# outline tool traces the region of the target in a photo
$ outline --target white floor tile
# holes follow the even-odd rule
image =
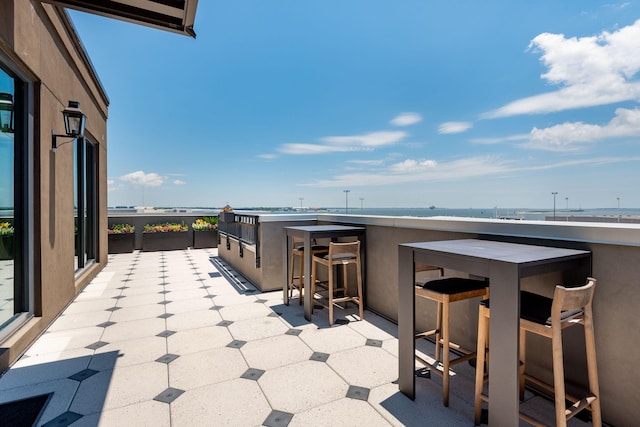
[[[234,340],[226,327],[213,326],[196,329],[191,329],[179,331],[167,338],[167,343],[168,353],[174,354],[185,355],[191,353],[201,352],[212,349],[224,347]]]
[[[262,425],[272,410],[255,380],[235,379],[232,380],[187,391],[171,404],[171,413],[172,425],[179,426],[199,426],[216,425],[228,427],[235,426],[241,427]]]
[[[167,329],[174,331],[181,331],[191,329],[197,329],[205,327],[214,326],[223,320],[216,310],[205,309],[201,310],[178,313],[166,319]],[[171,313],[171,307],[167,307],[167,311]]]
[[[314,408],[295,415],[288,427],[326,426],[338,425],[342,427],[359,427],[363,426],[372,427],[387,427],[391,425],[388,421],[381,417],[379,413],[370,405],[365,401],[348,398],[343,398]]]
[[[367,342],[365,337],[349,328],[345,325],[340,325],[329,328],[306,329],[300,334],[300,338],[311,347],[314,351],[332,354],[333,353],[358,347],[363,345]]]
[[[349,384],[369,388],[373,388],[387,383],[391,383],[398,378],[398,363],[397,358],[395,358],[381,348],[369,346],[365,346],[331,354],[326,363],[332,368]],[[365,366],[361,363],[366,360]]]
[[[258,381],[273,408],[278,410],[295,414],[327,403],[345,397],[348,389],[348,384],[342,380],[326,363],[314,361],[307,361],[266,371]]]
[[[290,328],[283,323],[278,317],[267,317],[255,318],[238,321],[234,321],[228,328],[235,340],[236,339],[246,341],[259,340],[270,337],[283,334],[289,330]]]
[[[248,342],[240,349],[250,367],[265,370],[271,369],[308,360],[314,352],[296,336],[288,335],[280,335]],[[286,351],[281,350],[286,349]]]
[[[183,355],[174,361],[169,366],[169,377],[171,386],[177,388],[185,390],[189,390],[204,386],[221,382],[240,377],[248,368],[246,363],[239,350],[227,347],[223,347],[200,352]]]
[[[133,404],[151,400],[168,387],[167,374],[167,364],[152,362],[143,364],[118,368],[111,371],[102,371],[83,381],[80,386],[71,406],[70,410],[83,414],[90,414],[105,410],[123,407]]]

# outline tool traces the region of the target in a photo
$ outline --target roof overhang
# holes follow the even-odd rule
[[[196,36],[193,29],[198,0],[41,0],[45,3],[49,3],[63,7],[143,25],[194,37]]]

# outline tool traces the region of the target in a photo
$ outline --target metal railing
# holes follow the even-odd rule
[[[240,257],[244,257],[244,245],[255,246],[256,268],[260,267],[259,223],[259,215],[255,215],[239,214],[231,212],[223,212],[219,215],[218,228],[218,235],[220,240],[223,236],[227,236],[226,245],[227,249],[230,249],[230,242],[229,238],[233,238],[239,241],[239,253]]]

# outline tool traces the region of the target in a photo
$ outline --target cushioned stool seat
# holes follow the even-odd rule
[[[437,322],[436,329],[414,335],[416,339],[423,338],[434,335],[436,344],[435,356],[436,366],[433,365],[416,354],[415,359],[426,366],[436,367],[441,360],[442,363],[443,391],[443,405],[448,407],[449,401],[450,375],[450,367],[462,362],[475,358],[475,352],[466,350],[450,342],[450,302],[465,300],[477,297],[487,297],[488,281],[455,277],[450,277],[431,280],[415,287],[416,296],[432,300],[437,302]],[[454,359],[450,360],[450,350],[452,346],[465,355]],[[439,369],[432,369],[432,372],[440,373]]]
[[[422,285],[422,289],[437,293],[451,295],[477,291],[481,290],[484,291],[488,284],[483,280],[469,279],[465,278],[451,277],[449,278],[442,278],[429,281]]]

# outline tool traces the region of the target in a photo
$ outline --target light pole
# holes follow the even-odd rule
[[[617,199],[617,207],[619,211],[620,208],[620,197],[615,198]]]
[[[363,204],[364,198],[362,197],[360,197],[361,205],[361,215],[363,212]]]
[[[569,207],[568,202],[568,197],[565,197],[566,205],[566,206],[567,211]]]
[[[557,196],[558,192],[552,192],[553,198],[554,198],[553,207],[553,218],[555,221],[556,215],[556,194]]]
[[[351,191],[347,189],[342,191],[345,193],[345,209],[347,215],[348,213],[348,193]]]
[[[303,208],[303,204],[302,203],[304,199],[303,197],[299,197],[300,205],[300,209],[302,212]]]

